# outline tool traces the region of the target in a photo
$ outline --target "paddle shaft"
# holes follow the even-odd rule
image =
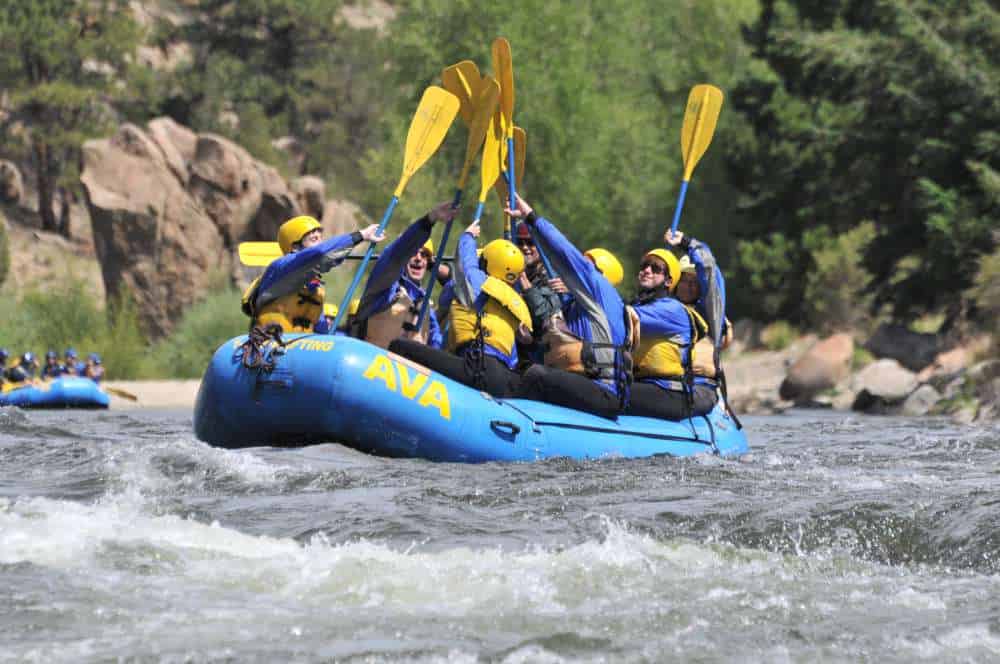
[[[682,180],[680,189],[671,227],[671,234],[676,233],[678,228],[682,209],[684,204],[689,183],[689,180]]]
[[[516,199],[516,183],[515,160],[515,145],[512,131],[507,137],[508,151],[508,190],[509,208],[514,210]],[[510,240],[515,234],[515,225],[516,221],[511,216],[509,225],[505,224],[504,234],[506,239]]]
[[[426,289],[426,292],[416,324],[416,329],[420,330],[427,315],[427,314],[437,278],[437,274],[441,263],[444,258],[445,249],[448,241],[454,218],[447,221],[444,229],[440,246],[432,266],[429,283]],[[452,203],[452,209],[456,210],[460,207],[463,193],[463,189],[460,187],[456,189],[455,196]],[[462,180],[464,183],[464,176]]]
[[[344,297],[336,315],[332,329],[337,330],[345,312],[349,310],[349,304],[357,287],[374,250],[377,242],[371,241],[359,267],[356,271],[351,283]],[[384,214],[377,231],[377,234],[381,234],[386,227],[399,201],[398,195],[394,195],[391,200]]]

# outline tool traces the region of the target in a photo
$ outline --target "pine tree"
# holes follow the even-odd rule
[[[68,235],[68,198],[77,174],[79,149],[84,141],[105,131],[113,118],[112,103],[128,94],[125,78],[129,55],[134,53],[140,33],[124,1],[87,2],[66,0],[19,0],[0,5],[0,77],[9,91],[11,111],[0,126],[6,145],[23,147],[30,156],[36,177],[39,211],[43,229]],[[52,205],[58,190],[61,194],[61,214],[57,217]]]

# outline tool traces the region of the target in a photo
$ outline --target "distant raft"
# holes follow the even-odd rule
[[[110,401],[109,395],[94,381],[88,378],[75,376],[63,376],[52,380],[36,380],[26,383],[4,383],[0,395],[0,406],[15,406],[23,408],[41,408],[54,409],[63,408],[86,409],[107,409]]]
[[[628,415],[612,420],[541,402],[516,399],[498,399],[449,379],[407,359],[357,339],[342,336],[290,335],[283,350],[270,342],[265,351],[275,363],[271,370],[248,369],[241,364],[243,336],[229,341],[217,350],[201,382],[193,417],[196,437],[218,447],[285,446],[337,442],[367,453],[393,457],[409,457],[448,462],[534,461],[552,457],[583,459],[610,457],[642,457],[660,454],[683,456],[707,453],[730,457],[748,452],[747,437],[720,405],[706,416],[676,422]]]

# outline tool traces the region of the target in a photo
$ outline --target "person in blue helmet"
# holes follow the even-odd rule
[[[545,345],[544,365],[533,365],[524,373],[516,397],[538,400],[589,412],[607,418],[616,418],[627,405],[635,322],[615,288],[594,262],[576,247],[548,220],[536,214],[529,204],[518,195],[514,209],[505,209],[506,213],[527,223],[533,230],[539,248],[548,258],[554,270],[561,278],[571,297],[547,324],[542,340]]]
[[[64,355],[64,360],[63,364],[64,368],[64,373],[75,376],[82,375],[84,364],[79,361],[77,351],[71,347],[65,350]]]
[[[55,350],[50,349],[46,352],[45,359],[45,364],[42,368],[41,373],[42,378],[54,379],[62,375],[66,372],[65,366],[60,363],[58,355]]]
[[[83,375],[88,378],[96,382],[100,382],[104,375],[104,368],[99,354],[95,353],[90,353],[88,356]]]
[[[17,365],[7,370],[7,380],[15,383],[20,382],[25,382],[33,379],[38,368],[38,362],[35,356],[32,352],[28,351],[23,354]]]
[[[437,318],[431,308],[419,330],[415,327],[425,294],[422,282],[433,261],[434,251],[430,238],[431,231],[435,223],[452,219],[457,212],[449,201],[439,204],[411,225],[382,251],[366,283],[357,312],[350,323],[351,335],[385,349],[392,341],[399,337],[417,340],[435,348],[442,348],[443,340]]]

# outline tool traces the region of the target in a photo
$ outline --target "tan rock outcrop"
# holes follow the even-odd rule
[[[810,400],[822,391],[832,388],[849,375],[854,346],[852,335],[845,333],[838,333],[817,342],[790,367],[778,391],[782,399],[801,402]]]
[[[300,212],[290,190],[276,170],[252,158],[246,150],[220,136],[197,134],[167,118],[150,120],[146,130],[131,124],[123,124],[112,138],[87,142],[84,146],[82,182],[94,235],[94,244],[109,297],[124,291],[136,300],[143,329],[155,338],[170,332],[185,310],[205,292],[214,273],[233,273],[235,245],[242,240],[273,239],[280,223]]]
[[[302,212],[318,219],[322,219],[325,207],[325,182],[317,176],[301,176],[291,181],[291,189],[298,205]]]
[[[133,125],[124,125],[111,139],[91,140],[84,144],[82,182],[94,232],[94,241],[108,295],[124,294],[133,298],[138,306],[140,323],[149,335],[159,337],[169,333],[187,307],[206,290],[210,276],[224,258],[222,238],[204,210],[187,192],[180,181],[171,171],[162,152],[152,138]]]
[[[18,203],[24,196],[24,185],[22,175],[16,164],[7,160],[0,160],[0,201],[11,203]]]

